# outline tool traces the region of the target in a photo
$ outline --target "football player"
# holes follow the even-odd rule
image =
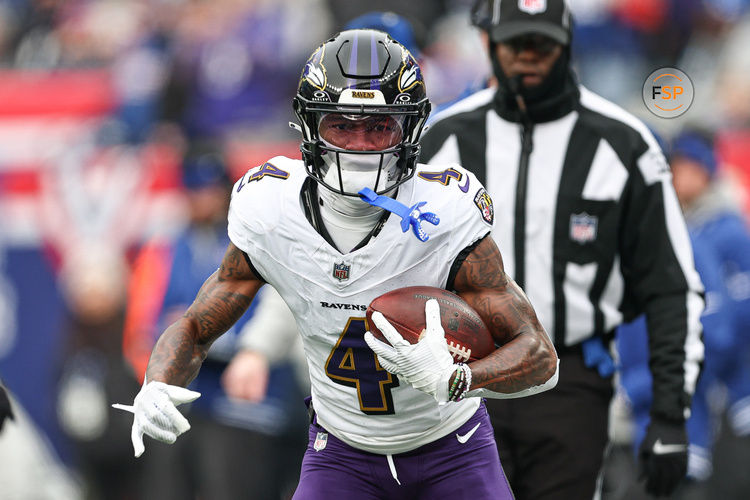
[[[294,313],[303,341],[311,377],[310,438],[294,499],[356,498],[361,499],[513,498],[500,464],[490,422],[480,397],[522,397],[554,387],[557,379],[557,355],[522,290],[504,273],[501,255],[489,234],[495,217],[491,199],[474,176],[456,164],[443,167],[417,165],[418,139],[430,110],[420,69],[411,53],[385,33],[373,30],[348,30],[326,41],[313,53],[303,70],[294,104],[302,136],[302,160],[277,157],[248,171],[234,186],[228,224],[231,242],[218,270],[209,277],[185,315],[165,330],[152,352],[144,385],[131,406],[118,406],[134,413],[132,439],[137,457],[144,451],[143,434],[171,443],[190,426],[175,406],[200,396],[184,388],[195,377],[211,343],[239,318],[264,282],[273,285]],[[469,365],[454,363],[445,342],[436,300],[426,302],[426,334],[416,345],[408,344],[381,314],[372,319],[390,340],[390,346],[369,334],[364,312],[371,300],[386,292],[413,284],[455,290],[481,315],[500,347],[490,355]]]

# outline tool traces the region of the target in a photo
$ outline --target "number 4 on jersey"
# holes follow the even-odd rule
[[[380,366],[374,353],[367,345],[364,339],[364,333],[368,330],[365,318],[350,318],[345,328],[329,356],[325,366],[327,376],[336,383],[356,388],[361,412],[366,414],[377,415],[393,414],[394,410],[391,390],[399,385],[397,378]]]
[[[279,168],[268,162],[267,162],[258,168],[250,170],[249,172],[245,174],[238,184],[236,192],[239,192],[247,184],[254,181],[258,181],[266,176],[284,179],[289,178],[289,173]]]

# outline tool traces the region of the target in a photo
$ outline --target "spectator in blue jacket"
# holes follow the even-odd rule
[[[688,227],[694,237],[710,243],[714,248],[721,263],[721,274],[728,293],[728,306],[731,310],[732,320],[731,336],[729,341],[708,346],[719,360],[713,367],[707,366],[727,387],[729,399],[728,416],[733,432],[739,436],[750,436],[750,232],[731,191],[716,175],[717,162],[711,137],[695,132],[687,132],[678,137],[674,142],[671,161],[676,191],[682,205]]]
[[[709,405],[709,392],[718,385],[724,385],[728,394],[727,416],[735,436],[750,436],[750,337],[747,333],[750,323],[750,232],[725,184],[717,176],[717,162],[711,137],[702,132],[688,131],[679,135],[672,143],[670,159],[675,190],[683,209],[693,245],[696,267],[704,283],[706,291],[706,308],[702,317],[706,353],[704,368],[693,399],[692,414],[688,422],[690,445],[688,475],[697,480],[706,480],[712,474],[712,452],[716,423]],[[641,319],[618,329],[618,344],[621,366],[621,382],[631,402],[636,424],[635,443],[636,449],[645,432],[651,395],[651,386],[647,364],[646,322]]]

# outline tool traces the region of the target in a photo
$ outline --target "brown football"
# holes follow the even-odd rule
[[[406,340],[413,344],[418,341],[426,325],[425,316],[425,304],[428,299],[434,298],[439,302],[441,321],[449,349],[456,362],[471,362],[482,358],[495,350],[494,340],[479,315],[458,295],[436,287],[417,286],[397,289],[386,293],[373,300],[367,308],[366,315],[368,327],[375,337],[382,341],[388,342],[375,325],[371,318],[373,311],[380,311]]]

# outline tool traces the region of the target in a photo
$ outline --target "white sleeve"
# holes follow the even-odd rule
[[[259,352],[268,358],[270,365],[288,357],[292,348],[297,341],[298,333],[296,322],[294,317],[287,305],[275,289],[269,285],[265,285],[262,289],[259,302],[253,315],[241,331],[238,343],[240,349],[247,349]]]

